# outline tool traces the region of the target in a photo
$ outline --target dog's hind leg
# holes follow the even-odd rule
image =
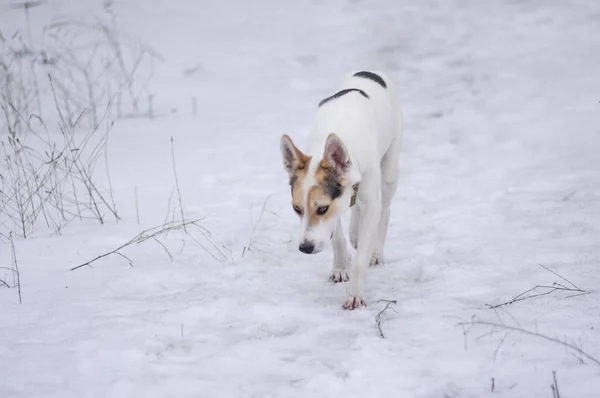
[[[371,266],[383,264],[383,250],[387,234],[390,215],[390,206],[397,189],[399,176],[399,155],[400,137],[397,136],[381,161],[381,196],[382,206],[377,235],[374,245],[370,265]]]
[[[329,281],[336,283],[348,281],[348,275],[347,271],[350,264],[350,256],[347,249],[347,243],[342,228],[341,221],[338,219],[334,232],[332,244],[334,255],[332,272]]]

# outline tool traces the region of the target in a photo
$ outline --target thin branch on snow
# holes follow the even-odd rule
[[[184,218],[184,212],[183,208],[181,192],[180,190],[178,177],[176,167],[174,141],[172,136],[170,140],[171,144],[172,165],[176,186],[179,204],[181,219],[183,222]],[[183,228],[187,233],[187,230],[184,223]]]
[[[126,260],[127,260],[130,266],[133,267],[133,263],[131,259],[125,255],[119,252],[114,252],[116,253],[112,253],[118,255],[122,257]]]
[[[271,211],[267,210],[267,204],[272,194],[268,195],[263,203],[258,219],[255,222],[252,212],[252,204],[250,210],[250,216],[252,224],[252,230],[247,244],[243,248],[241,256],[242,258],[248,251],[263,251],[255,247],[261,235],[265,232],[271,228],[264,228],[259,231],[258,229],[261,223],[266,212],[273,214],[277,216],[277,214]]]
[[[560,398],[560,395],[557,382],[556,375],[556,371],[553,371],[553,384],[551,384],[551,388],[553,393],[553,398]]]
[[[19,303],[22,304],[21,284],[20,279],[20,275],[14,242],[13,235],[12,237],[12,230],[9,234],[9,239],[11,247],[11,251],[13,270],[13,281],[16,277],[16,281],[13,283],[17,286],[19,299]]]
[[[156,241],[157,245],[158,244],[162,247],[165,252],[169,257],[171,261],[173,261],[173,257],[172,255],[166,246],[159,240],[155,237],[152,238]]]
[[[186,227],[191,226],[195,227],[205,236],[212,246],[223,258],[227,258],[223,251],[224,246],[215,242],[209,231],[198,223],[201,219],[194,220],[186,220],[175,222],[169,222],[162,225],[145,230],[135,236],[125,243],[110,251],[97,256],[91,260],[77,266],[70,268],[71,271],[88,266],[100,259],[113,255],[118,255],[124,258],[133,266],[132,260],[121,252],[124,249],[129,246],[142,243],[150,239],[157,241],[157,237],[170,231],[177,230],[182,230],[212,256],[219,261],[221,260],[207,248],[191,235],[187,231]],[[163,244],[161,244],[162,247],[172,259],[172,256]]]
[[[1,286],[5,286],[7,288],[11,288],[11,287],[6,280],[2,279],[0,279],[0,284]],[[5,267],[0,266],[0,269],[2,269],[12,272],[10,273],[14,272],[14,270],[13,268]],[[8,241],[8,237],[5,235],[1,233],[0,234],[0,238],[6,238]]]
[[[468,322],[461,322],[456,325],[458,326],[462,326],[466,341],[466,336],[474,326],[486,326],[510,332],[516,332],[530,336],[536,337],[555,343],[562,345],[566,348],[570,349],[600,366],[600,360],[591,355],[575,345],[559,339],[519,327],[515,327],[498,323],[479,320],[475,315],[472,321]]]
[[[493,359],[495,363],[499,350],[500,352],[500,349],[504,343],[504,342],[513,331],[512,330],[508,330],[501,339],[499,343],[494,352]]]
[[[136,215],[137,223],[139,226],[140,222],[139,208],[138,197],[138,192],[137,185],[135,185],[135,201]]]
[[[165,217],[164,223],[166,224],[168,222],[170,213],[171,213],[171,203],[173,196],[175,192],[175,188],[173,187],[171,191],[171,193],[169,197],[167,207],[167,211]],[[173,210],[173,218],[171,222],[175,221],[174,220],[174,216],[175,210]]]
[[[565,297],[567,298],[580,296],[590,294],[591,292],[581,289],[571,281],[545,266],[539,263],[539,266],[557,276],[572,286],[572,288],[560,283],[555,282],[551,285],[537,285],[505,302],[496,305],[484,304],[490,309],[495,309],[503,306],[507,306],[517,302],[551,294],[557,291],[565,291],[575,293]],[[545,291],[537,293],[538,289],[545,289]]]
[[[581,290],[580,288],[568,279],[564,277],[556,272],[545,266],[541,264],[537,264],[541,267],[557,276],[565,281],[575,288],[577,290]]]
[[[389,306],[397,304],[397,300],[391,300],[381,299],[376,302],[385,302],[386,304],[384,308],[376,315],[375,319],[379,333],[381,338],[385,338],[381,326],[381,317],[384,312],[389,309],[397,313],[397,311],[392,307]]]

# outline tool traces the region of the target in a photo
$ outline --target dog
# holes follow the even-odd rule
[[[398,187],[400,146],[403,132],[402,111],[396,98],[395,88],[391,80],[380,71],[354,71],[343,77],[339,91],[320,102],[307,138],[307,148],[303,153],[286,133],[281,137],[280,148],[284,167],[288,174],[294,212],[299,216],[301,225],[299,251],[308,254],[320,253],[330,240],[333,247],[333,267],[330,278],[333,283],[349,281],[346,298],[342,308],[352,310],[366,305],[364,290],[367,267],[383,263],[383,251],[390,215],[390,205]],[[351,212],[349,237],[352,245],[356,250],[355,257],[350,257],[341,224],[341,217],[349,208]]]

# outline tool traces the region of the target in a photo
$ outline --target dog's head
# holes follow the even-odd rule
[[[322,158],[318,159],[305,155],[294,144],[289,136],[283,135],[281,139],[281,152],[284,166],[288,174],[290,182],[293,209],[301,219],[301,230],[299,250],[307,254],[314,254],[320,252],[332,237],[337,223],[340,217],[349,207],[353,192],[349,175],[351,164],[346,147],[335,134],[330,134],[327,138]]]

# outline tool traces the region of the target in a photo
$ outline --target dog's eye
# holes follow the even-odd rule
[[[303,214],[302,213],[302,211],[297,205],[293,205],[293,208],[295,212],[299,215]]]
[[[319,206],[316,211],[317,215],[323,215],[328,211],[329,207],[330,206]]]

